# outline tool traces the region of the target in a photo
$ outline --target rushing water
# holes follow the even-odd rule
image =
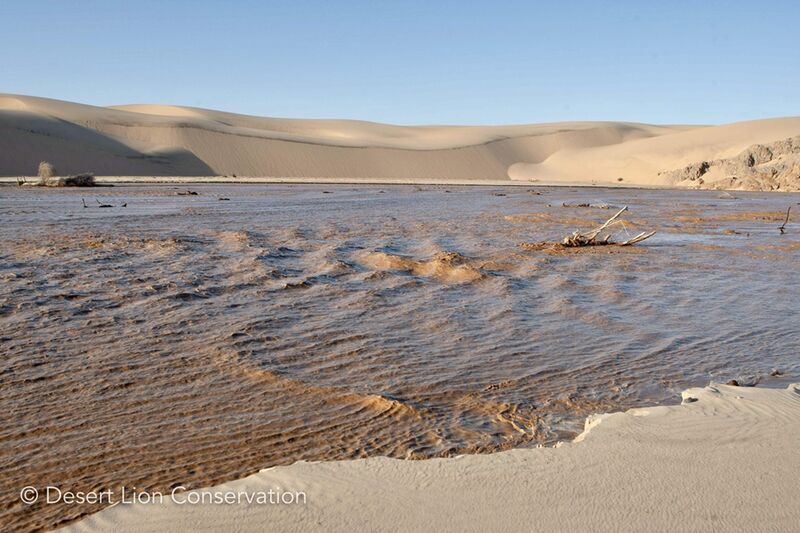
[[[187,188],[163,185],[81,190],[0,187],[0,530],[50,527],[99,508],[91,505],[22,505],[17,492],[26,485],[96,490],[121,486],[152,490],[210,485],[279,463],[380,455],[414,459],[551,443],[574,436],[589,413],[678,400],[678,393],[688,386],[733,379],[770,385],[777,370],[790,377],[800,373],[800,225],[789,223],[786,236],[777,231],[787,207],[800,201],[798,194],[736,193],[737,199],[724,199],[714,192],[550,188],[281,186],[189,186],[198,195],[178,195]],[[602,247],[572,251],[520,247],[520,243],[558,240],[575,229],[592,227],[615,213],[613,209],[562,206],[588,202],[630,207],[622,233],[658,229],[658,235],[632,248]]]

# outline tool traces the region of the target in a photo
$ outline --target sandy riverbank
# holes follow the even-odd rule
[[[795,436],[800,432],[800,383],[782,390],[714,385],[684,391],[682,405],[632,409],[626,412],[589,417],[585,431],[570,443],[553,448],[523,449],[493,454],[421,461],[406,461],[384,458],[322,463],[303,463],[267,469],[257,474],[203,491],[252,494],[271,489],[306,493],[306,505],[119,505],[91,516],[63,530],[75,532],[108,531],[353,531],[437,531],[682,530],[789,531],[800,521],[800,490],[796,487],[800,464]]]

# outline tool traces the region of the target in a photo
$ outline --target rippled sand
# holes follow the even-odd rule
[[[55,485],[83,491],[124,486],[147,490],[203,486],[236,478],[270,465],[312,460],[380,455],[421,458],[552,443],[579,432],[586,414],[660,402],[677,402],[680,389],[714,380],[771,383],[774,368],[791,377],[800,372],[797,287],[800,280],[800,228],[790,223],[788,235],[778,235],[781,215],[800,195],[741,194],[735,201],[704,192],[583,189],[527,189],[190,185],[197,195],[176,195],[186,187],[126,186],[86,191],[0,188],[0,326],[3,356],[0,360],[0,523],[5,531],[49,527],[97,510],[98,506],[22,505],[16,496],[21,486]],[[638,246],[559,252],[520,244],[560,239],[584,223],[591,227],[614,213],[606,209],[561,207],[563,203],[629,205],[629,231],[658,230],[658,235]]]

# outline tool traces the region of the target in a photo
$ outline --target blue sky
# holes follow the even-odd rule
[[[76,1],[2,0],[0,4],[0,92],[27,94],[102,105],[129,103],[164,103],[197,106],[265,116],[351,118],[406,124],[448,123],[475,124],[547,122],[565,120],[625,120],[659,123],[720,123],[772,116],[800,115],[800,1],[553,1],[288,1]]]

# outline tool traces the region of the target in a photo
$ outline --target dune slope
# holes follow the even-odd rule
[[[568,148],[558,151],[542,162],[522,162],[512,165],[509,170],[510,178],[517,180],[537,180],[549,182],[571,182],[588,180],[603,183],[623,182],[628,184],[669,187],[703,185],[681,183],[684,179],[673,171],[701,162],[732,158],[755,145],[769,144],[792,138],[800,133],[800,117],[760,120],[671,132],[663,135],[637,139],[621,143],[576,149]],[[794,175],[786,184],[785,190],[797,190],[800,185],[800,175]]]
[[[0,94],[0,176],[32,175],[41,159],[54,163],[61,173],[93,172],[104,176],[243,176],[286,178],[399,179],[435,182],[439,180],[507,180],[586,184],[620,184],[654,186],[681,186],[668,172],[702,160],[729,157],[752,144],[773,142],[800,134],[800,118],[774,119],[721,126],[663,126],[616,122],[571,122],[535,125],[490,126],[399,126],[349,120],[323,120],[263,118],[188,107],[157,105],[129,105],[104,108],[36,97]]]

